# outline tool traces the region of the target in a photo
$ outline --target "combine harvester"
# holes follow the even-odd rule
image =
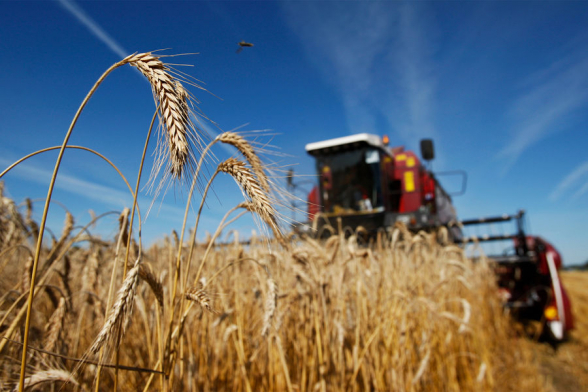
[[[495,266],[498,284],[505,301],[505,305],[522,322],[539,322],[543,335],[557,342],[564,339],[573,326],[570,302],[557,272],[562,265],[561,256],[555,248],[541,237],[526,235],[523,225],[524,211],[514,215],[459,221],[450,196],[436,178],[441,175],[461,175],[463,180],[459,194],[464,193],[467,176],[463,171],[436,173],[423,165],[415,153],[400,147],[388,148],[388,138],[364,133],[307,144],[306,151],[315,158],[318,182],[308,195],[308,213],[311,225],[319,236],[327,230],[364,231],[370,236],[391,227],[397,222],[403,222],[410,231],[430,230],[443,226],[447,227],[452,241],[456,243],[510,241],[510,252],[489,256]],[[495,225],[506,222],[516,222],[515,233],[470,237],[464,236],[462,229],[469,226]],[[421,155],[424,161],[430,162],[434,157],[433,141],[425,138],[421,143]]]

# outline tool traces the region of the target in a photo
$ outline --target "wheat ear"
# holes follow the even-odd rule
[[[262,335],[264,338],[268,335],[270,330],[272,321],[274,317],[276,308],[277,300],[277,284],[273,279],[269,278],[267,282],[268,286],[267,299],[266,297],[264,316],[263,320]]]
[[[45,337],[44,348],[46,351],[53,352],[57,346],[59,339],[60,333],[63,328],[66,312],[66,303],[65,299],[61,296],[58,306],[50,318],[47,324],[46,329],[46,333]]]
[[[263,190],[259,182],[244,162],[234,158],[230,158],[218,165],[217,170],[231,175],[241,187],[246,195],[250,198],[253,203],[253,209],[261,218],[265,223],[269,225],[277,236],[281,238],[281,232],[276,220],[277,213],[270,201],[267,195]]]
[[[68,238],[72,231],[74,226],[74,219],[72,214],[68,211],[66,211],[66,218],[64,224],[64,225],[59,242],[61,243],[65,241]]]
[[[159,107],[159,111],[162,127],[165,131],[165,139],[167,143],[167,150],[160,144],[157,149],[160,158],[156,174],[162,161],[168,161],[169,172],[175,179],[181,179],[184,173],[192,171],[196,159],[191,152],[190,141],[195,140],[200,144],[201,139],[189,116],[192,99],[177,79],[171,75],[170,70],[158,57],[149,52],[129,56],[123,61],[137,68],[150,82],[156,103]]]
[[[32,235],[33,241],[37,241],[36,240],[39,234],[39,228],[37,224],[33,219],[33,206],[31,198],[27,198],[25,202],[26,202],[26,213],[25,222],[29,229],[29,233]]]
[[[118,219],[119,223],[119,233],[122,233],[121,242],[123,244],[127,244],[128,242],[129,217],[130,213],[130,209],[128,208],[124,208]]]
[[[204,285],[201,284],[202,288],[193,288],[188,290],[185,295],[187,299],[193,301],[197,303],[204,309],[216,314],[217,312],[212,308],[210,298],[207,293],[204,289]]]
[[[269,182],[261,161],[251,144],[241,136],[234,132],[226,132],[218,136],[219,140],[225,144],[229,144],[237,148],[250,164],[252,169],[258,180],[261,187],[265,192],[269,192],[270,190]]]
[[[25,293],[29,291],[30,289],[31,280],[31,276],[33,264],[33,259],[30,255],[24,265],[24,271],[22,277],[22,292]]]
[[[97,353],[104,344],[112,337],[117,336],[116,332],[120,330],[124,333],[125,326],[132,311],[138,278],[138,273],[140,266],[139,260],[137,260],[134,267],[128,273],[118,293],[116,302],[113,306],[109,316],[89,351],[93,354]]]
[[[98,285],[98,275],[99,269],[98,260],[101,256],[100,255],[100,251],[96,250],[89,256],[84,266],[82,274],[82,292],[85,296],[87,303],[93,304],[95,300],[92,294],[96,289]]]
[[[149,267],[145,264],[141,264],[138,271],[139,277],[143,280],[148,283],[154,294],[161,308],[163,308],[163,288],[161,282],[155,276]]]

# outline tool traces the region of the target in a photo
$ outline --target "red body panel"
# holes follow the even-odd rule
[[[423,170],[421,173],[421,178],[422,190],[421,194],[424,206],[429,209],[430,213],[437,213],[436,209],[435,196],[436,188],[435,190],[436,185],[434,180],[429,174],[429,172]]]
[[[415,212],[422,206],[421,185],[421,180],[419,171],[421,166],[418,157],[411,151],[402,151],[404,152],[394,155],[394,162],[393,179],[401,182],[401,196],[398,213]]]
[[[308,195],[308,218],[310,221],[314,220],[315,216],[320,212],[320,208],[319,191],[317,186],[314,186],[311,191]]]

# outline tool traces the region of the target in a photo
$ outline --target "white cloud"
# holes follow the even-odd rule
[[[286,17],[291,27],[300,37],[309,57],[319,68],[338,91],[343,104],[349,133],[368,132],[378,134],[394,131],[406,142],[416,144],[419,138],[435,136],[434,113],[436,94],[436,84],[433,76],[428,23],[422,21],[426,16],[419,5],[390,2],[283,2]]]
[[[587,161],[579,165],[562,180],[554,189],[549,196],[549,200],[555,201],[559,199],[564,193],[569,192],[574,185],[577,184],[580,179],[588,174],[588,161]],[[577,191],[573,196],[573,198],[579,197],[588,191],[588,183],[587,183]]]
[[[575,112],[588,106],[588,58],[572,54],[568,59],[559,60],[545,69],[539,71],[529,77],[522,85],[525,91],[515,100],[510,116],[514,131],[506,146],[497,155],[507,161],[506,171],[510,168],[528,148],[550,135],[562,131],[565,127],[567,117]]]
[[[126,57],[130,53],[126,50],[107,33],[72,0],[58,0],[60,5],[70,13],[82,24],[97,38],[107,46],[111,50],[122,58]]]
[[[585,194],[588,193],[588,182],[586,182],[580,189],[573,194],[572,199],[575,200],[579,198]]]
[[[120,209],[131,206],[133,198],[131,192],[99,184],[78,178],[74,176],[59,172],[56,181],[55,188],[69,193],[77,195],[101,204]],[[21,163],[12,170],[21,178],[40,184],[47,185],[52,176],[52,170],[50,170],[26,163]],[[183,218],[185,209],[162,203],[157,205],[161,217],[171,220],[176,221]],[[145,197],[139,196],[138,202],[140,206],[144,206],[141,210],[145,219],[146,215],[146,207],[150,205],[151,200]],[[0,158],[0,165],[7,166],[13,163],[12,161]]]
[[[435,105],[436,93],[436,82],[432,71],[433,65],[431,51],[426,22],[423,22],[423,15],[418,14],[418,8],[405,2],[400,8],[399,33],[396,44],[392,52],[391,63],[397,64],[397,81],[401,88],[401,97],[400,102],[389,102],[387,106],[382,108],[383,112],[388,114],[390,122],[394,125],[404,138],[416,144],[417,140],[423,137],[434,137],[438,134],[435,129],[433,114]]]

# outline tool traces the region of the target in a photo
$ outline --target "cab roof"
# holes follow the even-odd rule
[[[318,155],[324,153],[331,153],[348,149],[354,149],[366,144],[383,150],[389,152],[380,137],[376,135],[365,133],[358,134],[321,141],[307,144],[305,147],[306,151],[311,155]]]

